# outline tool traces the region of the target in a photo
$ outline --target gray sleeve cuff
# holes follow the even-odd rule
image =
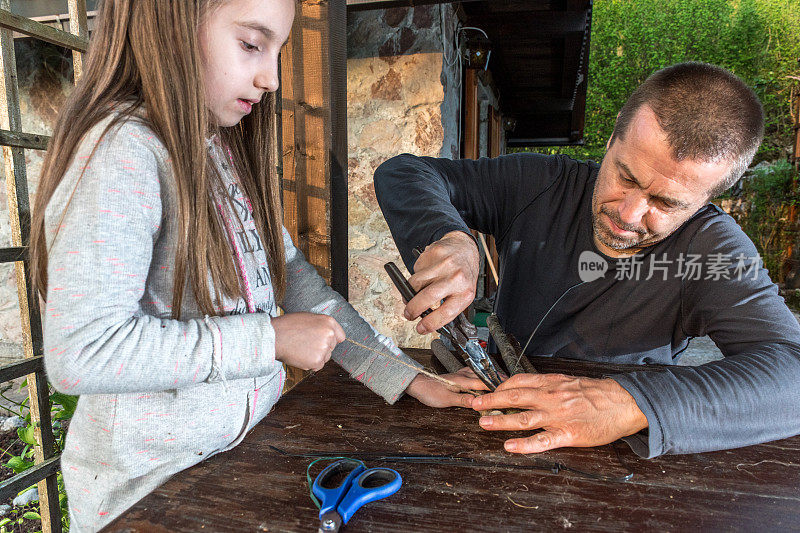
[[[648,420],[648,428],[627,437],[622,438],[638,456],[645,458],[653,458],[663,454],[664,442],[661,426],[658,416],[652,404],[645,394],[625,374],[607,375],[625,389],[634,399],[637,405]]]
[[[264,312],[222,317],[206,317],[205,322],[212,334],[213,348],[211,371],[206,381],[217,382],[268,375],[275,371],[275,338],[269,315]]]

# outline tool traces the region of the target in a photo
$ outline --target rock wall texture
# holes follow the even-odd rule
[[[23,132],[50,135],[57,116],[72,85],[72,55],[55,46],[30,39],[19,39],[15,42]],[[14,264],[0,264],[0,364],[11,359],[22,357],[22,333],[19,310]],[[44,151],[25,150],[28,184],[31,206],[34,202]],[[12,246],[6,187],[0,189],[0,247]]]
[[[453,64],[455,53],[453,44],[456,18],[449,5],[439,6],[422,6],[355,13],[348,16],[348,80],[349,216],[349,297],[352,304],[381,332],[392,337],[402,346],[417,347],[428,346],[431,339],[415,334],[413,325],[402,318],[403,302],[383,269],[384,262],[391,261],[403,265],[375,198],[373,174],[376,167],[392,156],[406,152],[418,155],[450,157],[458,157],[458,75]]]

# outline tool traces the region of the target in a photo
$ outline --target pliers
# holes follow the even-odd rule
[[[464,362],[470,366],[481,381],[488,387],[490,391],[494,391],[502,382],[503,378],[482,346],[478,343],[477,328],[466,319],[462,312],[455,319],[438,330],[441,335],[448,339]],[[406,302],[410,301],[417,293],[393,262],[388,262],[384,266],[388,274]],[[423,318],[433,310],[429,309],[420,314]]]

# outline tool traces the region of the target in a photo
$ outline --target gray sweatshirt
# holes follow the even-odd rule
[[[74,532],[98,530],[174,474],[214,454],[231,449],[269,412],[281,395],[285,374],[283,365],[275,359],[275,336],[270,319],[278,315],[264,249],[256,233],[249,204],[231,171],[230,154],[216,139],[208,142],[210,154],[221,172],[233,202],[219,201],[245,294],[240,301],[225,300],[223,317],[204,317],[196,306],[190,285],[185,290],[181,321],[171,319],[174,255],[178,235],[176,189],[166,149],[147,126],[135,119],[127,120],[99,139],[110,118],[97,125],[85,137],[46,210],[49,255],[47,304],[44,319],[45,366],[50,380],[59,391],[80,396],[61,461]],[[391,357],[416,365],[388,339],[375,332],[341,296],[330,288],[294,245],[284,229],[288,289],[282,307],[286,313],[306,311],[331,315],[342,325],[348,337],[390,357],[344,342],[335,349],[332,358],[353,376],[392,404],[418,373]],[[97,151],[89,161],[89,154],[97,143]]]

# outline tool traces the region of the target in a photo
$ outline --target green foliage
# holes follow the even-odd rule
[[[0,395],[8,402],[16,404],[19,408],[18,414],[28,422],[27,426],[17,429],[19,440],[26,444],[19,455],[13,455],[7,450],[3,450],[3,454],[11,456],[4,465],[18,474],[34,466],[35,447],[39,446],[35,438],[36,427],[32,424],[29,409],[29,397],[18,403],[4,396],[0,390]],[[54,391],[50,393],[52,427],[56,454],[60,454],[63,450],[66,433],[63,425],[73,416],[79,397],[67,395]],[[27,520],[42,520],[38,512],[25,509],[12,509],[10,516],[0,520],[0,533],[7,533],[15,530],[15,524],[20,525]],[[64,531],[69,531],[69,518],[67,500],[62,473],[58,471],[57,480],[62,527]],[[27,387],[27,379],[21,384],[21,388]],[[35,485],[22,490],[20,494],[34,487]]]
[[[780,161],[771,165],[754,169],[752,176],[744,180],[741,197],[747,204],[745,208],[745,216],[736,217],[739,223],[755,244],[774,280],[778,280],[782,276],[781,267],[784,260],[786,247],[795,238],[795,229],[790,226],[787,218],[789,207],[798,204],[800,199],[793,186],[794,170],[787,161]]]
[[[595,0],[593,10],[585,134],[586,145],[579,147],[558,147],[533,150],[546,153],[563,153],[579,159],[601,159],[617,113],[633,90],[655,70],[683,61],[704,61],[729,69],[754,88],[765,108],[766,128],[765,140],[756,157],[756,161],[782,159],[791,145],[791,118],[789,108],[789,89],[792,82],[787,76],[800,74],[800,6],[796,0]]]

